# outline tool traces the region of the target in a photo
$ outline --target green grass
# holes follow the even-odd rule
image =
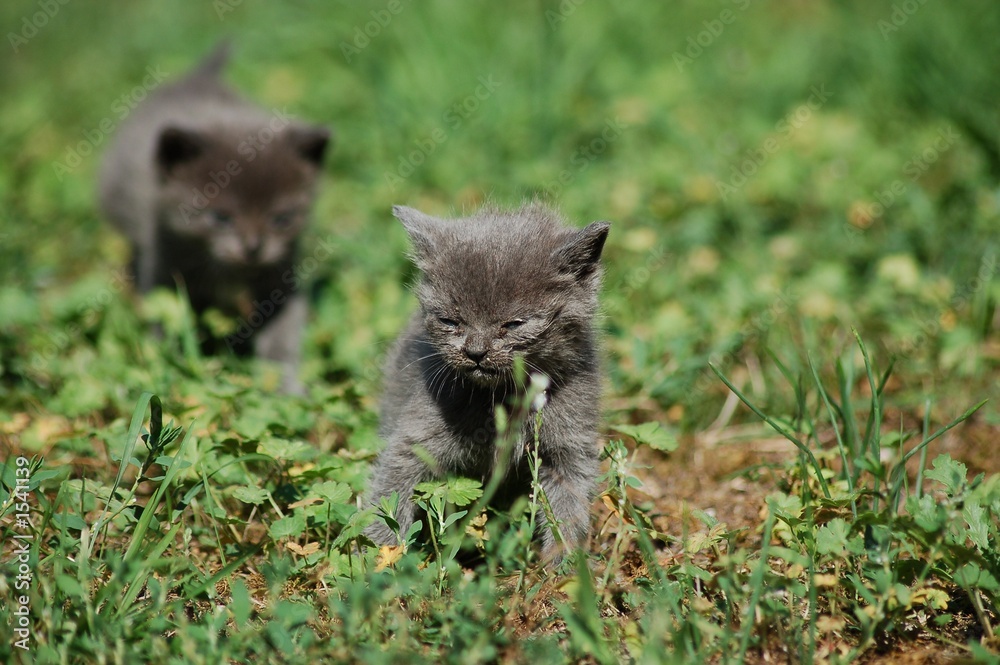
[[[389,2],[61,5],[36,33],[0,58],[0,414],[0,657],[6,662],[721,662],[889,660],[907,650],[997,663],[1000,651],[1000,468],[994,448],[998,437],[1000,158],[1000,11],[988,2],[959,10],[946,3],[780,2],[451,4],[434,0],[385,15]],[[491,200],[508,206],[536,196],[549,200],[577,224],[610,219],[602,319],[606,361],[604,476],[589,551],[554,570],[541,568],[528,536],[545,498],[481,521],[478,484],[457,480],[421,488],[434,525],[432,542],[378,552],[359,535],[377,511],[358,507],[375,454],[381,358],[414,307],[405,233],[390,216],[393,203],[447,216]],[[260,363],[200,355],[190,313],[173,293],[134,298],[120,277],[128,249],[97,215],[93,192],[106,134],[150,71],[179,75],[224,35],[237,47],[228,78],[262,105],[334,126],[337,135],[301,268],[313,302],[302,372],[309,393],[302,399],[274,395],[279,372]],[[7,45],[44,7],[17,1],[0,9]],[[380,17],[383,23],[358,52],[343,48]],[[28,617],[30,653],[17,648],[19,610]],[[29,576],[17,577],[23,544]]]

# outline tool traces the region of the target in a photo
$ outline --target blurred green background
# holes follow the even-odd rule
[[[0,68],[0,394],[6,414],[51,412],[102,421],[128,409],[139,389],[152,389],[177,405],[207,392],[220,395],[248,369],[230,359],[192,359],[177,345],[152,345],[137,333],[148,320],[180,318],[171,303],[154,299],[139,310],[116,280],[128,248],[98,217],[94,195],[96,175],[109,132],[153,78],[183,74],[221,38],[231,38],[236,50],[226,79],[262,105],[333,126],[336,133],[309,242],[334,238],[335,252],[310,272],[314,305],[303,372],[316,404],[353,390],[363,411],[377,391],[380,357],[413,307],[405,235],[389,214],[392,204],[408,204],[438,215],[458,214],[488,200],[509,206],[537,196],[556,204],[574,224],[611,219],[604,311],[610,417],[626,420],[639,412],[695,431],[712,422],[728,392],[706,369],[712,359],[759,400],[776,400],[769,350],[792,368],[804,366],[807,352],[826,362],[853,348],[852,325],[884,361],[896,355],[902,404],[944,403],[953,416],[976,396],[995,395],[1000,346],[996,313],[1000,175],[1000,5],[994,2],[750,1],[676,2],[516,1],[504,3],[392,2],[65,2],[4,2],[0,16],[5,35]]]
[[[31,498],[34,626],[39,662],[336,660],[370,662],[615,662],[626,650],[636,662],[844,659],[897,643],[884,662],[933,642],[944,650],[980,638],[971,607],[954,586],[974,553],[964,542],[989,552],[982,508],[997,476],[965,486],[966,468],[936,455],[949,452],[973,473],[997,471],[1000,262],[1000,6],[995,0],[812,0],[408,2],[213,0],[203,2],[6,0],[0,11],[0,459],[39,455]],[[469,574],[453,559],[414,550],[380,573],[374,549],[357,545],[366,513],[356,512],[377,450],[377,405],[382,357],[415,306],[405,232],[390,214],[393,203],[456,216],[487,201],[512,206],[536,198],[550,201],[575,225],[610,219],[601,320],[607,373],[604,407],[611,470],[586,560],[601,580],[564,583],[533,567],[526,521],[489,542],[488,574]],[[95,210],[96,174],[114,129],[154,84],[182,74],[225,37],[235,46],[226,79],[260,105],[334,127],[336,137],[299,267],[313,301],[302,370],[305,399],[275,395],[278,372],[260,362],[201,356],[184,302],[166,291],[135,299],[121,279],[129,249]],[[187,442],[163,481],[134,479],[143,511],[117,502],[143,462],[121,458],[145,417],[141,391],[154,391]],[[988,397],[987,405],[922,451],[920,466],[963,487],[942,505],[924,501],[903,520],[882,490],[906,462],[892,456]],[[775,421],[808,441],[838,484],[836,439],[864,440],[842,464],[867,474],[850,504],[821,499],[803,456],[740,405],[709,362]],[[865,340],[879,375],[896,359],[878,414],[853,329]],[[616,441],[615,427],[652,421],[664,426],[657,443]],[[639,553],[638,529],[621,507],[633,504],[657,529],[655,549]],[[926,531],[896,535],[875,553],[872,525],[912,523]],[[766,547],[785,522],[802,542]],[[843,412],[833,416],[816,392],[827,385]],[[12,603],[0,603],[0,623],[14,625]],[[111,530],[103,519],[107,505],[122,517]]]

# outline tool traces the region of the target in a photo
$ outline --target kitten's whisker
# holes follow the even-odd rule
[[[449,371],[447,365],[442,364],[435,376],[438,386],[436,393],[439,399],[446,389],[449,388]]]
[[[526,361],[526,364],[530,370],[534,373],[544,376],[551,379],[548,375],[542,368],[535,364],[530,362],[531,361]]]
[[[445,369],[445,364],[442,362],[434,366],[433,365],[433,370],[427,379],[426,383],[428,390],[435,400],[440,399],[440,390],[439,379],[442,375]]]
[[[525,362],[528,367],[535,372],[544,376],[549,380],[551,387],[559,387],[559,378],[558,376],[544,370],[536,364],[532,363],[526,359]]]
[[[449,367],[446,362],[441,361],[436,367],[428,382],[428,387],[429,391],[433,396],[436,401],[440,401],[443,391],[448,385]]]
[[[407,364],[403,367],[399,369],[400,374],[407,369],[414,364],[426,360],[435,356],[439,356],[442,354],[438,351],[435,351],[427,355],[415,359]]]

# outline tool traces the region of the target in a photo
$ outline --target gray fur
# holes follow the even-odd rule
[[[582,546],[589,530],[589,510],[598,473],[598,438],[600,383],[598,347],[593,323],[601,277],[600,255],[609,229],[607,222],[596,222],[583,229],[570,228],[552,211],[535,203],[511,212],[487,208],[464,220],[442,221],[402,206],[393,211],[409,233],[413,246],[413,257],[423,276],[414,289],[421,305],[387,361],[380,431],[387,443],[374,468],[368,499],[372,504],[396,491],[401,499],[396,517],[404,534],[415,520],[414,488],[418,483],[452,474],[489,480],[495,459],[494,406],[508,402],[519,392],[513,381],[513,356],[523,356],[528,372],[545,374],[550,380],[540,433],[541,483],[569,547]],[[530,491],[530,478],[524,458],[515,456],[505,474],[503,494],[509,496]],[[366,533],[378,544],[393,543],[394,535],[378,520]],[[543,520],[540,528],[545,556],[557,554],[557,541]],[[533,438],[533,422],[527,422],[515,447]],[[419,444],[437,463],[431,468],[413,450]]]
[[[218,79],[228,57],[228,47],[223,44],[182,80],[155,90],[123,123],[101,166],[99,193],[100,206],[112,224],[130,240],[133,250],[133,274],[138,290],[144,293],[156,287],[184,286],[197,313],[213,307],[245,321],[265,320],[249,338],[256,355],[283,364],[283,387],[290,392],[300,391],[296,376],[300,337],[307,311],[305,299],[297,293],[293,270],[301,232],[306,227],[330,133],[326,128],[302,125],[279,112],[268,112],[246,101]],[[245,337],[232,336],[227,341],[236,352],[249,353]]]

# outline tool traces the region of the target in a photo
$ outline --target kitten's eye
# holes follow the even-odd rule
[[[516,319],[504,323],[501,327],[505,330],[509,331],[518,329],[526,323],[526,321],[520,319]]]
[[[233,216],[226,212],[218,210],[210,210],[209,215],[213,225],[220,227],[229,227],[233,222]]]
[[[444,326],[450,328],[455,328],[459,327],[459,323],[455,320],[443,317],[439,317],[438,321]]]
[[[272,217],[271,222],[272,227],[279,230],[284,230],[290,228],[296,220],[296,213],[290,211],[277,214]]]

